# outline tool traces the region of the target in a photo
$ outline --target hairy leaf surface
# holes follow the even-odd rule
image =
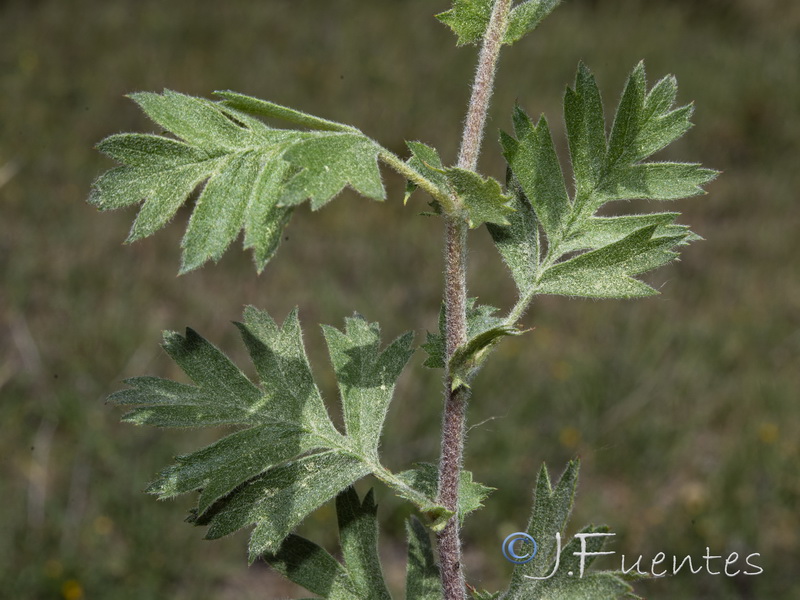
[[[452,29],[458,37],[457,45],[475,44],[481,41],[490,21],[494,0],[453,0],[453,8],[437,15],[438,19]],[[545,17],[559,4],[561,0],[525,0],[514,5],[509,13],[507,29],[503,37],[503,44],[512,44],[519,40],[528,33],[534,30]]]
[[[440,527],[452,513],[437,505],[421,486],[415,488],[380,465],[377,454],[381,430],[396,381],[413,352],[411,333],[400,337],[381,351],[379,327],[359,317],[348,318],[343,332],[327,326],[324,330],[344,408],[345,433],[340,433],[332,422],[310,371],[296,311],[279,326],[264,312],[248,306],[242,323],[237,324],[261,382],[254,383],[220,351],[191,329],[183,336],[173,332],[165,333],[164,348],[193,383],[185,384],[154,377],[138,377],[125,381],[130,387],[113,394],[108,400],[133,407],[122,419],[138,424],[166,427],[237,426],[243,428],[196,452],[178,458],[147,489],[162,499],[197,490],[201,491],[190,521],[208,527],[207,538],[222,537],[248,525],[255,525],[249,544],[251,561],[264,552],[275,552],[281,543],[307,515],[370,472],[415,504]],[[358,512],[344,498],[339,512]]]
[[[182,273],[195,269],[209,260],[218,260],[243,229],[245,248],[253,250],[257,271],[261,271],[274,254],[294,206],[309,198],[313,210],[319,209],[348,186],[367,197],[383,201],[385,193],[376,161],[381,147],[354,128],[232,92],[221,92],[225,102],[214,102],[166,90],[163,94],[135,93],[131,97],[155,123],[176,137],[141,134],[117,134],[103,140],[97,148],[123,165],[100,176],[94,184],[90,201],[104,211],[142,203],[127,240],[132,242],[150,235],[167,224],[195,190],[200,190],[183,241]],[[284,120],[312,130],[274,129],[246,112]]]
[[[546,466],[542,466],[534,491],[532,513],[526,532],[537,542],[538,551],[533,560],[515,567],[509,587],[500,597],[504,600],[527,600],[534,598],[553,600],[635,600],[631,587],[620,578],[621,573],[605,571],[586,571],[580,576],[580,555],[574,555],[581,549],[581,540],[576,537],[564,545],[563,538],[573,506],[579,467],[578,461],[571,461],[554,488],[551,482]],[[604,545],[605,537],[588,537],[586,541],[585,567],[589,567],[595,558],[589,553],[601,551]],[[588,526],[580,533],[606,533],[608,528]],[[553,574],[557,562],[559,567]]]
[[[633,199],[672,200],[704,193],[702,187],[718,174],[695,163],[649,162],[645,160],[688,131],[691,106],[673,108],[678,88],[673,76],[663,78],[648,92],[643,65],[639,63],[628,79],[609,134],[607,136],[602,99],[592,74],[580,63],[573,89],[566,89],[564,112],[574,179],[574,195],[570,198],[548,125],[543,116],[536,124],[517,106],[513,115],[515,138],[502,132],[500,140],[511,174],[509,183],[514,211],[507,225],[493,224],[488,228],[516,283],[520,296],[529,300],[536,293],[601,298],[632,298],[659,293],[635,277],[676,259],[678,247],[701,238],[682,225],[676,224],[677,212],[606,217],[595,213],[608,202]]]

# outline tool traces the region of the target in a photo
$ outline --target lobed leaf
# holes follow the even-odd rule
[[[302,537],[291,533],[283,542],[280,548],[274,553],[266,553],[263,558],[269,565],[288,579],[311,592],[329,600],[349,600],[361,597],[345,569],[336,559],[320,546]]]
[[[154,377],[139,377],[126,381],[131,387],[113,394],[108,400],[134,408],[124,419],[140,424],[179,427],[235,425],[243,428],[191,454],[177,457],[175,463],[163,470],[146,491],[164,498],[199,490],[198,503],[189,520],[198,525],[208,525],[208,538],[222,537],[250,524],[255,526],[248,545],[251,561],[266,552],[277,553],[283,541],[308,514],[371,472],[434,519],[434,527],[452,515],[431,498],[380,466],[377,455],[380,433],[397,379],[412,354],[410,334],[403,335],[381,351],[379,327],[359,317],[347,319],[344,331],[326,327],[324,331],[342,396],[346,431],[343,435],[333,425],[311,373],[296,310],[279,326],[264,312],[248,306],[238,327],[262,384],[254,383],[220,351],[191,329],[185,336],[167,331],[163,347],[193,383],[185,384]],[[375,509],[370,495],[357,507],[350,491],[339,499],[345,547],[357,551],[349,540],[347,518],[362,538]],[[352,566],[356,587],[376,576],[374,565]]]
[[[519,140],[503,136],[504,155],[523,192],[530,203],[548,239],[555,238],[562,235],[565,217],[569,214],[571,207],[564,180],[546,120],[543,116],[535,126],[519,107],[515,107],[515,129]]]
[[[445,169],[445,174],[450,185],[456,194],[461,200],[467,219],[470,228],[476,228],[484,223],[492,223],[502,225],[509,225],[508,216],[514,211],[508,204],[511,198],[503,193],[502,187],[498,181],[490,177],[484,178],[475,172],[455,167]]]
[[[293,206],[310,198],[312,210],[317,210],[327,203],[347,186],[367,197],[377,200],[385,200],[385,192],[377,162],[377,158],[380,148],[376,143],[359,133],[323,133],[293,145],[284,155],[285,160],[300,170],[286,184],[280,203],[285,206]]]
[[[673,108],[678,88],[674,76],[664,77],[648,91],[643,63],[638,65],[630,75],[616,111],[610,134],[606,135],[603,103],[595,81],[587,67],[580,63],[573,88],[567,88],[564,101],[564,115],[574,178],[574,197],[570,199],[545,117],[535,124],[518,106],[512,116],[516,138],[502,133],[500,140],[510,170],[509,187],[514,194],[513,206],[519,214],[507,226],[492,225],[489,232],[510,269],[523,304],[538,293],[600,298],[629,298],[657,294],[656,290],[633,277],[669,263],[678,256],[675,248],[701,238],[675,222],[677,213],[612,217],[596,217],[595,212],[609,201],[637,199],[671,200],[703,194],[702,186],[716,177],[716,172],[691,163],[644,162],[648,157],[682,135],[690,126],[691,106]]]
[[[509,269],[516,284],[523,296],[535,282],[539,268],[540,254],[539,227],[537,218],[532,206],[516,178],[512,176],[509,168],[507,185],[512,194],[512,199],[509,205],[514,211],[508,218],[509,226],[500,226],[492,224],[487,224],[487,228],[498,250]]]
[[[563,537],[573,506],[579,467],[578,461],[571,461],[555,486],[551,482],[546,466],[542,466],[534,491],[532,513],[526,532],[537,541],[538,550],[534,560],[515,566],[509,587],[501,596],[502,600],[527,600],[531,598],[554,600],[635,600],[631,587],[621,579],[618,573],[603,571],[588,571],[581,573],[579,556],[574,553],[580,550],[581,540],[576,537],[562,548],[557,536]],[[585,566],[589,567],[595,558],[589,553],[602,551],[605,538],[592,536],[585,539],[586,549]],[[583,529],[581,533],[606,533],[608,528],[591,526]]]
[[[437,19],[451,28],[458,37],[457,45],[462,45],[478,43],[482,38],[488,26],[492,12],[493,0],[454,0],[452,9],[436,15]]]
[[[117,134],[103,140],[97,148],[123,165],[100,176],[93,185],[90,201],[104,211],[142,203],[126,242],[148,237],[167,224],[196,189],[201,188],[181,245],[183,249],[181,274],[192,270],[211,260],[217,261],[244,229],[244,247],[252,250],[259,273],[274,254],[294,206],[310,198],[313,210],[320,208],[348,186],[371,199],[384,200],[385,194],[377,164],[378,145],[354,128],[233,92],[219,92],[225,101],[217,103],[167,90],[162,94],[134,93],[131,97],[154,122],[179,139],[164,136],[137,134]],[[288,121],[315,131],[273,129],[247,112]]]
[[[458,507],[457,514],[462,523],[466,515],[482,507],[484,501],[495,489],[473,481],[473,475],[470,471],[462,470],[460,474]],[[430,497],[438,497],[438,467],[431,463],[418,463],[415,468],[399,473],[398,477],[404,480],[413,488]]]
[[[490,21],[494,2],[490,0],[454,0],[452,9],[436,15],[438,19],[452,29],[458,37],[457,45],[476,44],[482,40]],[[561,0],[526,0],[513,7],[508,16],[508,22],[506,31],[503,37],[503,43],[509,45],[518,41],[525,35],[534,30],[545,17],[559,4]]]

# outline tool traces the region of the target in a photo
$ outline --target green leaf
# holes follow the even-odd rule
[[[491,224],[487,225],[488,230],[504,261],[510,270],[513,278],[522,295],[536,282],[540,258],[539,233],[538,221],[532,206],[515,177],[511,177],[510,169],[508,186],[512,194],[512,199],[509,205],[515,211],[508,216],[509,226],[502,226]]]
[[[270,118],[288,122],[309,129],[328,131],[344,131],[359,132],[354,127],[344,124],[324,119],[281,105],[228,90],[213,92],[224,99],[223,104],[228,107],[252,115]]]
[[[508,204],[511,198],[503,193],[500,183],[491,177],[485,179],[475,172],[455,167],[444,169],[448,181],[462,202],[467,214],[467,220],[470,228],[476,228],[485,222],[506,225],[510,224],[506,217],[514,211]]]
[[[442,600],[442,595],[439,570],[435,560],[429,533],[426,528],[413,516],[406,521],[406,529],[408,541],[408,556],[406,580],[406,600]]]
[[[393,342],[384,351],[380,352],[380,330],[376,323],[371,324],[359,317],[346,319],[344,332],[329,326],[323,326],[323,331],[334,368],[341,395],[347,436],[362,449],[370,453],[376,460],[381,430],[397,380],[414,351],[411,346],[414,334],[409,332]]]
[[[475,589],[470,591],[473,599],[474,600],[495,600],[500,598],[501,592],[491,592],[484,590],[479,590]]]
[[[484,501],[495,489],[473,481],[473,474],[463,469],[460,474],[459,487],[458,513],[459,519],[462,523],[466,515],[482,507]],[[438,467],[431,463],[418,463],[415,468],[399,473],[398,477],[404,480],[413,488],[430,497],[438,497]]]
[[[562,0],[527,0],[514,7],[509,16],[508,26],[503,41],[506,44],[513,44],[527,34],[534,30],[544,18],[550,14]]]
[[[361,598],[343,566],[325,550],[316,544],[302,537],[292,534],[285,539],[278,551],[273,554],[265,554],[264,559],[277,571],[289,580],[322,597],[331,600],[349,600],[353,598]]]
[[[163,347],[193,383],[185,384],[154,377],[142,377],[126,380],[131,387],[113,394],[109,400],[118,404],[137,407],[123,417],[129,422],[167,427],[189,427],[233,425],[241,429],[196,452],[175,458],[177,462],[163,470],[147,490],[163,499],[200,489],[199,500],[190,520],[198,525],[208,525],[208,538],[222,537],[248,525],[256,525],[248,545],[251,561],[265,552],[277,552],[282,542],[307,515],[359,479],[372,472],[438,522],[447,520],[451,513],[380,465],[377,455],[379,438],[395,383],[411,354],[411,334],[403,335],[381,352],[378,326],[358,317],[347,320],[344,333],[329,327],[324,329],[345,409],[346,434],[341,434],[333,425],[311,373],[296,311],[279,326],[265,313],[248,306],[242,323],[237,324],[262,384],[256,385],[219,350],[190,329],[184,336],[167,331]],[[370,495],[357,511],[353,503],[341,506],[360,519],[374,508]],[[339,504],[348,502],[346,495]]]
[[[515,107],[515,129],[519,140],[514,140],[508,136],[504,137],[504,155],[523,192],[530,203],[548,239],[555,238],[562,235],[565,217],[571,210],[570,200],[565,187],[564,180],[546,120],[543,116],[534,127],[521,108]]]
[[[454,390],[462,386],[469,387],[469,384],[480,368],[495,344],[502,338],[507,336],[520,335],[524,333],[513,326],[503,322],[503,324],[481,332],[469,338],[465,344],[456,348],[452,355],[448,365],[451,381],[451,388]]]
[[[330,600],[390,600],[390,595],[386,586],[379,559],[377,545],[378,528],[373,494],[371,489],[362,503],[352,485],[340,493],[336,498],[339,534],[344,564],[340,563],[320,546],[302,537],[290,535],[285,539],[277,552],[264,554],[264,560],[288,579],[312,592]]]
[[[494,307],[475,304],[476,298],[470,298],[467,302],[467,342],[455,350],[449,364],[451,383],[454,389],[461,386],[467,386],[480,368],[493,347],[503,337],[523,333],[507,323],[505,319],[494,315],[498,309]],[[439,333],[428,333],[426,341],[422,346],[429,356],[422,365],[432,368],[443,368],[445,353],[445,323],[444,306],[441,307],[439,319]]]
[[[647,199],[664,200],[671,200],[700,195],[705,193],[701,186],[713,180],[717,175],[716,171],[704,168],[697,164],[687,163],[649,163],[633,165],[613,178],[609,178],[603,188],[607,200]]]
[[[451,28],[458,37],[457,45],[475,44],[481,41],[490,21],[493,5],[493,0],[454,0],[452,9],[436,15],[438,19]],[[507,28],[503,38],[503,43],[510,45],[521,39],[524,35],[534,30],[543,19],[559,4],[561,0],[527,0],[512,8],[509,14]]]
[[[587,221],[586,228],[563,242],[560,248],[566,253],[584,250],[591,250],[603,247],[618,241],[637,230],[650,226],[655,225],[654,237],[673,236],[686,236],[686,242],[702,239],[690,232],[687,226],[674,223],[675,219],[681,215],[675,212],[607,217],[592,217]]]
[[[576,77],[574,90],[567,87],[564,102],[564,116],[568,137],[569,147],[576,187],[576,198],[586,198],[594,191],[604,174],[606,162],[607,144],[606,140],[604,110],[599,90],[593,76],[587,67],[581,62]]]
[[[192,270],[211,260],[217,261],[244,229],[244,249],[252,249],[259,273],[274,254],[295,205],[310,197],[314,209],[326,204],[347,185],[371,199],[383,200],[385,193],[377,165],[378,146],[358,130],[257,99],[230,92],[220,93],[226,100],[220,104],[167,90],[163,94],[135,93],[131,97],[154,122],[179,139],[157,135],[135,134],[114,134],[97,145],[99,150],[124,165],[104,173],[94,183],[90,201],[103,211],[143,203],[126,242],[148,237],[167,224],[196,189],[201,189],[181,245],[183,249],[181,274]],[[236,107],[265,116],[283,119],[317,131],[274,129]]]
[[[378,532],[377,511],[373,491],[369,490],[362,503],[354,488],[350,487],[338,495],[336,501],[340,541],[344,562],[351,579],[362,597],[368,600],[392,600],[386,585],[378,552]]]
[[[422,176],[429,180],[442,190],[449,190],[448,180],[444,172],[444,168],[441,159],[437,150],[420,142],[405,142],[411,151],[412,155],[407,161],[407,165],[416,171]],[[404,199],[405,204],[413,192],[417,189],[417,185],[410,181],[407,181]]]
[[[289,180],[280,201],[281,205],[288,206],[299,204],[307,198],[311,200],[312,210],[316,210],[324,205],[348,186],[365,196],[377,200],[385,200],[385,193],[376,159],[381,148],[376,143],[359,133],[325,133],[297,143],[285,153],[284,158],[300,171]]]
[[[686,235],[653,237],[657,226],[651,225],[637,230],[620,240],[551,267],[540,280],[539,293],[549,294],[603,298],[630,298],[658,294],[655,289],[631,277],[671,262],[677,255],[669,249],[685,241]]]
[[[499,309],[491,306],[476,304],[477,298],[468,298],[467,303],[467,338],[471,339],[493,329],[500,327],[505,323],[505,319],[494,315]],[[428,353],[428,357],[423,364],[430,368],[444,368],[445,344],[445,318],[444,305],[441,306],[438,323],[439,333],[432,333],[428,332],[426,341],[421,347]]]
[[[564,115],[574,178],[574,197],[570,199],[546,121],[542,117],[536,126],[518,106],[512,116],[516,138],[502,133],[500,141],[511,172],[508,185],[514,196],[512,207],[517,211],[508,226],[491,226],[490,231],[503,259],[509,266],[520,295],[520,303],[513,312],[518,315],[537,293],[599,298],[630,298],[657,294],[655,290],[634,277],[675,260],[677,247],[702,238],[675,222],[678,213],[662,213],[599,218],[595,213],[609,201],[637,199],[672,200],[703,194],[702,186],[716,177],[716,172],[691,163],[644,162],[648,157],[682,135],[690,126],[691,106],[673,108],[678,88],[674,76],[664,77],[648,92],[643,63],[636,66],[627,81],[610,132],[607,137],[602,100],[594,78],[586,66],[580,63],[573,90],[568,87],[564,101]]]
[[[490,20],[493,4],[493,0],[454,0],[452,9],[436,15],[438,19],[452,29],[458,37],[457,45],[474,44],[480,42],[488,26]]]
[[[564,548],[559,540],[563,537],[572,511],[577,484],[579,461],[571,461],[554,487],[551,482],[546,466],[542,466],[533,495],[533,509],[526,533],[535,539],[539,549],[533,560],[515,567],[509,587],[502,596],[502,600],[526,600],[533,598],[552,600],[614,600],[635,599],[630,586],[621,579],[618,573],[587,571],[580,575],[580,555],[573,554],[581,549],[581,540],[576,536]],[[590,566],[594,559],[589,553],[601,551],[606,538],[590,535],[585,539],[586,549],[585,566]],[[592,526],[583,529],[582,534],[600,534],[608,532],[606,528]]]

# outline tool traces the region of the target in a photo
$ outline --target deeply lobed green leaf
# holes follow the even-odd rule
[[[574,554],[580,550],[580,539],[574,537],[566,546],[558,540],[563,537],[572,511],[577,484],[579,461],[571,461],[554,487],[546,467],[542,466],[534,491],[532,513],[526,531],[537,543],[539,550],[532,561],[515,566],[509,587],[500,597],[504,600],[528,600],[532,598],[552,600],[630,600],[635,599],[630,586],[621,579],[619,573],[604,571],[587,571],[581,574],[580,563],[581,556]],[[601,551],[604,545],[605,537],[588,537],[586,541],[586,554],[584,566],[589,567],[595,558],[589,553]],[[606,533],[607,528],[591,526],[583,529],[582,533]]]
[[[264,312],[248,306],[239,329],[259,377],[260,385],[255,384],[220,351],[191,329],[184,337],[171,331],[165,334],[164,348],[193,383],[185,384],[154,377],[128,379],[129,388],[111,395],[111,402],[134,407],[123,419],[136,423],[169,427],[232,425],[243,428],[196,452],[175,458],[177,462],[163,470],[147,491],[164,499],[200,489],[200,496],[190,521],[208,527],[208,538],[222,537],[248,525],[255,525],[249,544],[251,561],[265,552],[276,552],[283,541],[308,514],[365,475],[372,473],[419,507],[433,522],[432,527],[441,527],[452,513],[438,506],[420,483],[416,488],[380,465],[377,454],[381,430],[396,382],[412,353],[410,333],[400,337],[381,351],[379,327],[357,316],[347,320],[343,332],[327,326],[324,330],[344,408],[345,434],[334,427],[310,371],[296,310],[279,326]],[[353,499],[347,496],[340,500],[340,513],[352,516],[371,509],[371,495],[357,511]],[[356,585],[370,575],[365,571],[354,579]]]
[[[218,260],[243,229],[245,249],[253,249],[257,270],[261,271],[274,254],[294,206],[309,198],[313,210],[319,209],[348,186],[370,199],[384,200],[385,192],[376,160],[382,148],[354,128],[232,92],[219,93],[226,100],[217,103],[167,90],[162,94],[134,93],[131,97],[154,122],[177,138],[140,134],[117,134],[103,140],[97,148],[123,165],[100,176],[94,184],[90,201],[104,211],[142,203],[127,241],[132,242],[148,236],[167,224],[195,190],[200,190],[183,241],[182,273],[195,269],[209,260]],[[288,121],[313,130],[273,129],[247,112]]]
[[[601,298],[630,298],[657,294],[656,290],[634,277],[675,260],[677,247],[701,238],[675,222],[678,213],[662,213],[601,218],[594,213],[609,201],[637,199],[671,200],[702,194],[702,186],[717,176],[715,171],[690,163],[645,162],[647,158],[682,135],[690,126],[691,106],[673,108],[678,88],[674,77],[665,77],[648,91],[643,64],[636,66],[627,81],[608,137],[601,96],[590,70],[580,63],[574,86],[565,93],[564,112],[574,179],[574,196],[570,198],[546,119],[542,117],[535,125],[518,106],[513,115],[515,138],[502,132],[500,140],[510,170],[509,187],[513,194],[512,206],[516,212],[507,226],[494,224],[488,228],[516,283],[522,301],[529,301],[536,293]]]

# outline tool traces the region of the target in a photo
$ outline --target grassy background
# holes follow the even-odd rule
[[[214,599],[298,596],[261,566],[246,567],[243,533],[212,544],[180,520],[191,499],[159,504],[140,493],[153,474],[174,455],[212,440],[217,432],[167,432],[122,426],[103,399],[124,377],[147,373],[175,377],[175,369],[157,346],[161,330],[192,326],[244,364],[246,358],[231,323],[250,302],[280,318],[298,304],[318,377],[331,399],[334,391],[317,323],[339,324],[354,310],[381,322],[386,336],[435,328],[442,269],[439,222],[415,216],[424,203],[402,208],[400,180],[387,173],[391,199],[384,206],[346,194],[317,214],[299,209],[276,260],[257,278],[247,255],[233,250],[219,264],[177,279],[179,241],[187,214],[153,238],[129,247],[121,246],[134,212],[100,214],[84,202],[92,180],[111,164],[90,148],[109,133],[152,128],[124,93],[167,88],[200,95],[228,87],[356,125],[399,153],[406,138],[426,141],[453,161],[474,60],[431,15],[447,8],[446,0],[212,2],[7,0],[0,3],[0,398],[0,588],[8,598]],[[470,423],[493,419],[471,430],[466,462],[478,479],[499,489],[465,528],[467,562],[472,583],[496,590],[511,571],[498,550],[502,537],[525,526],[531,487],[542,460],[558,470],[576,453],[584,459],[576,522],[608,522],[620,553],[702,556],[707,545],[717,554],[761,552],[762,576],[683,575],[641,586],[649,598],[796,598],[800,487],[798,410],[800,334],[798,159],[800,132],[800,4],[791,0],[605,2],[572,0],[503,57],[482,165],[486,172],[503,175],[495,138],[517,100],[530,114],[548,113],[563,154],[559,101],[581,58],[591,65],[611,106],[629,70],[644,57],[652,81],[670,71],[678,76],[681,101],[697,101],[696,128],[662,157],[701,161],[725,172],[704,197],[680,202],[683,219],[707,239],[652,278],[664,295],[636,302],[597,302],[549,298],[537,302],[525,321],[535,332],[504,343],[476,383]],[[437,457],[440,395],[437,373],[421,369],[421,352],[399,386],[383,445],[390,468]],[[514,291],[482,229],[472,235],[470,289],[482,302],[508,307]],[[380,488],[388,572],[401,583],[404,509]],[[332,509],[325,507],[308,520],[303,532],[333,546]]]

